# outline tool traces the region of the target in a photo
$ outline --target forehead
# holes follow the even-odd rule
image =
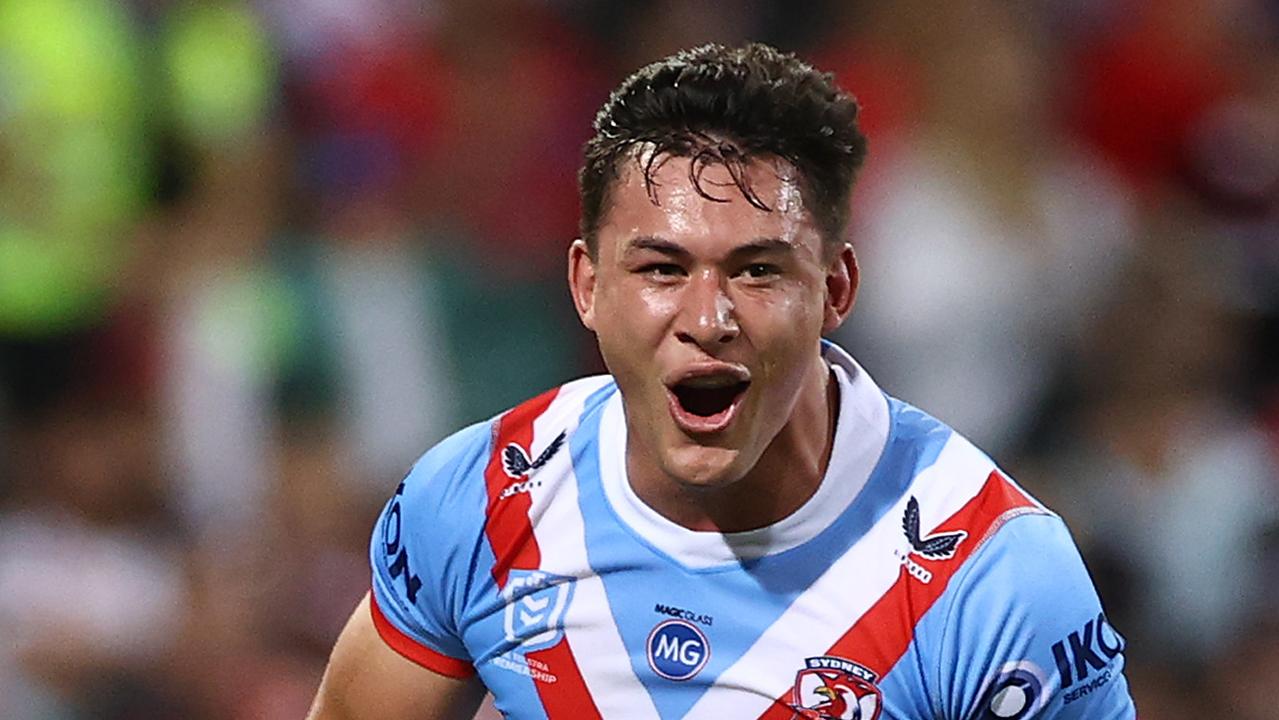
[[[661,156],[650,167],[651,188],[646,181],[644,169],[649,159],[641,152],[624,160],[609,195],[609,208],[599,228],[601,247],[640,236],[660,237],[683,243],[699,241],[731,244],[748,242],[762,238],[774,238],[816,249],[820,247],[820,237],[801,192],[800,174],[790,163],[779,158],[761,158],[748,161],[741,166],[741,176],[754,195],[767,209],[752,204],[738,187],[729,168],[719,160],[695,166],[693,158],[678,156]]]

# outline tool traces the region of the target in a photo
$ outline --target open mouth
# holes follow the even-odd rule
[[[705,418],[719,415],[730,408],[749,386],[749,380],[724,385],[712,386],[699,386],[691,382],[678,383],[672,390],[680,406],[686,413]]]
[[[750,380],[737,373],[718,373],[685,377],[668,386],[668,396],[672,417],[684,431],[695,434],[719,432],[727,428],[733,420],[750,385]]]

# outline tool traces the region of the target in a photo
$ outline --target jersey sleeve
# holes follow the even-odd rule
[[[465,429],[437,445],[415,464],[387,503],[374,526],[370,546],[372,571],[371,612],[379,636],[396,652],[424,667],[449,677],[464,678],[475,673],[472,660],[462,640],[460,625],[463,617],[477,537],[482,531],[485,497],[483,473],[491,435],[490,426],[482,424]]]
[[[952,720],[991,720],[1002,718],[1132,720],[1136,713],[1123,675],[1125,641],[1106,618],[1088,572],[1063,522],[1054,515],[1028,515],[1008,522],[976,552],[958,578],[959,583],[949,605],[936,669],[945,707],[939,708],[939,716]]]

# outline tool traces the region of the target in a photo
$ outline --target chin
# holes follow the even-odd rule
[[[711,446],[693,445],[670,449],[665,453],[664,472],[680,484],[690,488],[716,489],[729,485],[743,477],[748,469],[743,467],[741,450]]]

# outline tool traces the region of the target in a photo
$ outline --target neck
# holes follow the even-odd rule
[[[671,521],[695,531],[739,532],[761,528],[777,522],[797,511],[819,488],[828,466],[833,446],[839,401],[839,382],[820,356],[801,391],[788,421],[769,444],[755,464],[738,480],[716,487],[692,487],[671,479],[654,484],[637,482],[634,454],[627,464],[633,486],[648,505]]]

